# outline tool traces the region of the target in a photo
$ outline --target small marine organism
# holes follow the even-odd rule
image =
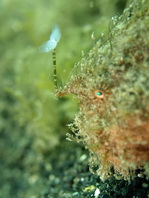
[[[50,39],[40,47],[40,51],[43,52],[49,52],[55,49],[61,37],[61,33],[60,29],[58,25],[54,25],[52,32],[50,36]]]
[[[54,78],[54,82],[55,90],[59,89],[58,88],[57,81],[57,77],[56,62],[56,47],[61,37],[61,33],[60,29],[58,25],[54,25],[52,32],[50,36],[50,39],[44,44],[40,47],[40,52],[50,52],[52,51],[53,66]]]
[[[65,87],[59,91],[58,96],[62,96],[71,94],[76,95],[80,108],[78,114],[76,114],[73,124],[70,125],[72,132],[67,138],[74,140],[75,137],[77,142],[82,142],[89,151],[90,155],[90,170],[98,175],[103,180],[113,175],[118,178],[123,178],[129,180],[137,176],[140,177],[138,171],[144,174],[144,177],[149,178],[149,79],[149,17],[148,0],[136,0],[127,7],[121,16],[112,18],[112,22],[113,26],[106,40],[100,39],[91,50],[88,55],[83,57],[77,65]]]

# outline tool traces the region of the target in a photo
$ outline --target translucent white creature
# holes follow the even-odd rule
[[[40,51],[43,52],[48,52],[52,51],[53,68],[53,72],[54,82],[55,90],[58,90],[57,80],[57,76],[56,61],[56,48],[57,44],[59,41],[61,37],[61,34],[60,29],[58,25],[55,25],[53,28],[52,32],[50,36],[50,39],[44,44],[40,47]]]
[[[40,47],[40,51],[43,52],[49,52],[55,49],[57,45],[57,44],[59,41],[61,37],[61,34],[60,29],[58,25],[54,25],[52,32],[50,36],[50,40],[49,40],[44,44]]]

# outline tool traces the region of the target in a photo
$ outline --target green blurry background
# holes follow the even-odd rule
[[[59,24],[62,34],[62,36],[57,48],[57,64],[59,83],[63,87],[69,78],[70,71],[73,67],[81,58],[82,54],[86,54],[93,47],[94,42],[101,37],[101,32],[108,33],[109,29],[109,19],[116,14],[120,14],[125,6],[127,0],[75,0],[31,0],[27,0],[23,1],[19,0],[1,0],[0,3],[0,175],[0,197],[4,198],[11,197],[34,197],[41,192],[41,187],[45,185],[38,171],[44,163],[45,157],[51,152],[55,153],[54,149],[66,138],[66,134],[69,130],[66,125],[72,122],[74,116],[78,108],[77,103],[73,97],[65,97],[57,100],[54,95],[52,58],[50,53],[39,53],[39,46],[49,39],[49,35],[54,24]],[[95,34],[95,41],[90,36],[94,32]],[[50,169],[50,162],[45,165]]]

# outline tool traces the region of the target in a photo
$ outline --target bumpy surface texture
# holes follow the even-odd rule
[[[59,95],[68,94],[75,94],[79,101],[80,107],[80,111],[75,118],[74,124],[72,127],[77,140],[83,142],[90,152],[91,156],[91,166],[98,166],[97,173],[104,179],[113,173],[113,166],[114,168],[114,174],[117,176],[121,175],[125,178],[128,178],[133,175],[136,169],[145,167],[145,172],[148,173],[149,151],[149,67],[149,16],[148,1],[134,1],[123,13],[120,17],[113,17],[110,24],[110,31],[108,39],[101,38],[90,52],[87,57],[83,58],[78,64],[70,80],[64,89]]]

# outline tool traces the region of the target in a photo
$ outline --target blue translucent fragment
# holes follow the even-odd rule
[[[61,34],[60,29],[58,25],[55,25],[53,28],[52,32],[50,36],[50,40],[49,40],[44,44],[40,47],[40,51],[43,52],[49,52],[56,48],[57,44],[59,41],[61,37]]]

